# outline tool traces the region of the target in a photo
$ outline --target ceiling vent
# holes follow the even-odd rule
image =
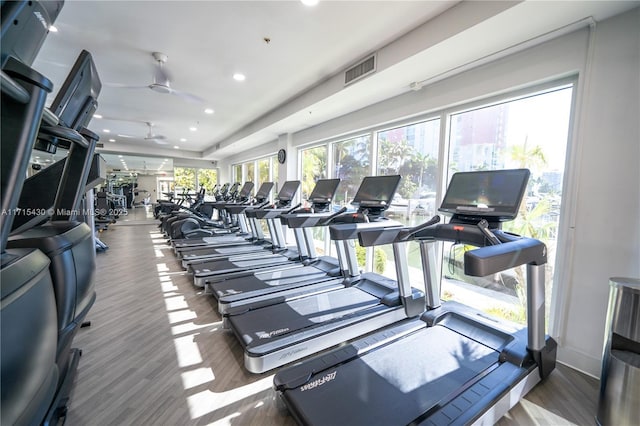
[[[345,71],[345,86],[350,84],[365,77],[370,74],[374,73],[376,70],[376,56],[377,55],[373,54]]]

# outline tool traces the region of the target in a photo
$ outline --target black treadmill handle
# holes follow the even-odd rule
[[[489,230],[489,225],[486,219],[483,219],[479,221],[477,225],[480,230],[484,235],[490,243],[492,245],[502,244],[501,243],[501,242],[491,230]]]
[[[321,226],[329,224],[334,218],[338,216],[347,211],[347,207],[342,207],[341,209],[327,217],[318,222],[318,226]]]
[[[303,205],[300,203],[299,203],[293,207],[289,209],[284,213],[282,214],[289,214],[293,212],[297,209]]]
[[[270,202],[268,200],[256,206],[253,207],[256,209],[263,209],[269,206]]]
[[[435,224],[439,223],[441,219],[439,215],[434,215],[430,220],[426,222],[411,228],[401,231],[396,238],[397,242],[407,241],[414,235],[423,230]]]

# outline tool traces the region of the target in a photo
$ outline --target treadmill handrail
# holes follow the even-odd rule
[[[392,228],[380,230],[364,230],[358,233],[359,244],[364,247],[383,245],[392,244],[398,242],[407,241],[416,239],[416,234],[429,227],[434,225],[440,221],[440,216],[437,215],[428,221],[411,228],[406,227],[400,228]]]
[[[532,238],[521,237],[520,239],[515,240],[501,244],[482,247],[477,249],[465,252],[464,259],[464,266],[465,274],[472,276],[486,276],[525,264],[532,265],[544,265],[547,261],[547,254],[546,245],[540,241]]]
[[[348,223],[333,224],[329,226],[331,240],[335,241],[357,239],[360,231],[367,230],[372,230],[379,231],[388,228],[396,228],[401,231],[404,227],[400,222],[388,219],[372,222]]]
[[[293,212],[280,217],[286,221],[289,228],[309,228],[319,226],[324,226],[329,225],[332,219],[343,213],[347,210],[345,206],[336,212],[329,214],[328,212],[310,213],[297,213]]]
[[[275,208],[269,209],[269,208],[257,210],[255,217],[258,219],[273,219],[278,217],[284,214],[287,214],[301,206],[299,204],[291,208],[292,207],[280,208]]]

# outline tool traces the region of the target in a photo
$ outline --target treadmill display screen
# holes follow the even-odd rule
[[[278,194],[278,200],[284,201],[288,201],[292,200],[300,185],[300,181],[286,181]]]
[[[501,221],[511,220],[516,217],[527,185],[530,174],[529,169],[512,169],[506,170],[467,172],[459,172],[454,174],[451,180],[439,211],[446,213],[477,217],[487,217]]]
[[[340,179],[321,179],[317,181],[315,186],[310,196],[309,197],[309,201],[312,202],[327,203],[331,201],[340,182]]]
[[[245,182],[243,186],[238,195],[240,198],[244,198],[248,197],[254,186],[254,182]]]
[[[370,176],[364,178],[352,202],[353,205],[368,206],[377,206],[386,209],[389,205],[399,185],[401,179],[401,175],[391,175],[387,176]]]
[[[230,188],[228,192],[231,194],[235,194],[238,190],[238,188],[240,184],[238,183],[234,183]]]
[[[97,99],[101,89],[101,83],[94,62],[90,53],[85,50],[83,50],[78,57],[57,95],[51,105],[50,110],[57,115],[62,125],[77,130],[79,130],[87,125],[91,119],[97,107]]]
[[[271,182],[263,182],[257,192],[255,197],[258,199],[264,199],[268,197],[275,183]]]

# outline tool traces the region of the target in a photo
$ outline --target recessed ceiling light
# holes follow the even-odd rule
[[[302,3],[307,6],[314,6],[318,4],[319,0],[300,0],[301,2]]]
[[[108,140],[110,141],[108,142],[116,142],[116,140],[112,138]]]
[[[190,129],[189,130],[192,132],[194,132],[198,130],[197,127],[193,126],[188,128]]]
[[[103,132],[106,133],[110,133],[110,130],[108,129],[103,129]]]
[[[99,114],[95,114],[94,113],[93,118],[102,119],[103,117],[103,116]]]
[[[203,111],[207,114],[214,114],[214,110],[210,108],[207,108]]]
[[[247,77],[243,74],[239,73],[235,73],[233,76],[233,78],[237,81],[244,81],[246,78]]]
[[[118,155],[118,158],[123,158],[123,156],[122,155]]]
[[[179,146],[175,145],[177,146],[174,146],[174,149],[179,149]]]
[[[185,138],[180,138],[180,142],[185,142],[188,140]]]
[[[57,26],[56,28],[54,25],[49,25],[49,31],[54,33],[58,32]]]

